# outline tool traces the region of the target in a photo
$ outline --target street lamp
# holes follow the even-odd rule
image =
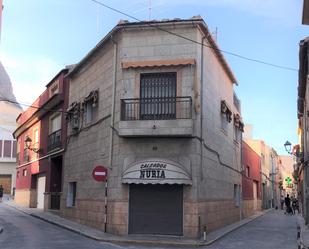
[[[28,136],[27,135],[24,141],[27,149],[34,151],[36,153],[41,153],[42,151],[42,149],[33,147],[31,147],[32,139]]]
[[[293,152],[291,152],[292,146],[292,144],[288,141],[286,141],[284,145],[285,149],[289,154],[293,155]]]

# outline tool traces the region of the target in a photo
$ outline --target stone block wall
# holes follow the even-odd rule
[[[206,229],[207,233],[211,232],[215,230],[223,227],[227,225],[231,224],[240,220],[240,209],[237,205],[236,207],[234,200],[212,200],[214,201],[209,201],[199,202],[198,204],[199,208],[199,212],[201,220],[201,227],[206,226]]]
[[[116,234],[123,235],[128,234],[128,201],[109,201],[108,203],[108,207],[107,224],[108,224],[107,228],[107,232],[114,234]]]
[[[61,203],[62,208],[60,209],[62,210],[61,215],[67,218],[82,224],[96,228],[102,230],[104,229],[104,201],[100,201],[92,199],[76,199],[76,205],[73,207],[64,207],[64,204],[67,200],[62,198]]]

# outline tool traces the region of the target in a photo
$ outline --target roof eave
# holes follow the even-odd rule
[[[238,85],[238,82],[232,71],[223,55],[216,42],[213,38],[205,22],[202,20],[199,25],[199,26],[204,33],[213,50],[218,57],[219,60],[227,74],[230,79],[234,84]]]
[[[91,50],[80,62],[76,64],[72,70],[66,75],[69,77],[73,77],[81,68],[88,60],[91,57],[109,40],[120,28],[119,24],[118,26],[117,24],[99,43],[92,49]]]
[[[303,7],[302,20],[302,24],[306,24],[309,25],[309,0],[304,0],[303,3]]]

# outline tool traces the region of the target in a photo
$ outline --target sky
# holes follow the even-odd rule
[[[297,105],[298,57],[299,41],[309,35],[309,26],[301,25],[302,5],[302,0],[140,0],[123,1],[115,0],[96,0],[141,20],[155,20],[179,18],[187,19],[200,14],[212,32],[217,30],[217,43],[222,50],[253,59],[291,68],[296,70],[287,70],[257,63],[227,54],[224,55],[240,84],[234,88],[241,102],[243,122],[254,125],[253,138],[263,140],[280,154],[286,154],[283,145],[287,140],[297,144]],[[10,76],[16,98],[21,103],[32,103],[44,90],[47,83],[65,66],[79,62],[121,19],[135,21],[130,18],[97,4],[92,0],[4,0],[4,4],[0,48],[0,59]]]

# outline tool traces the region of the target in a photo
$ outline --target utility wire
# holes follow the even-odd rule
[[[144,23],[149,26],[157,29],[170,34],[189,41],[203,46],[207,47],[225,54],[231,55],[235,57],[237,57],[241,59],[253,62],[270,66],[286,70],[293,71],[298,71],[298,69],[293,68],[276,64],[260,60],[247,57],[236,53],[223,50],[216,48],[210,45],[204,44],[200,42],[181,35],[175,33],[165,29],[157,26],[146,22]],[[97,0],[88,0],[111,10],[118,13],[128,17],[139,22],[145,22],[143,21],[131,15],[117,9],[109,6]]]
[[[44,110],[52,112],[64,113],[66,114],[71,112],[64,111],[62,110],[58,110],[47,108],[41,107],[30,105],[31,104],[20,103],[16,101],[11,100],[3,98],[0,98],[0,102],[6,102],[10,103],[17,104],[28,107],[40,110]]]

